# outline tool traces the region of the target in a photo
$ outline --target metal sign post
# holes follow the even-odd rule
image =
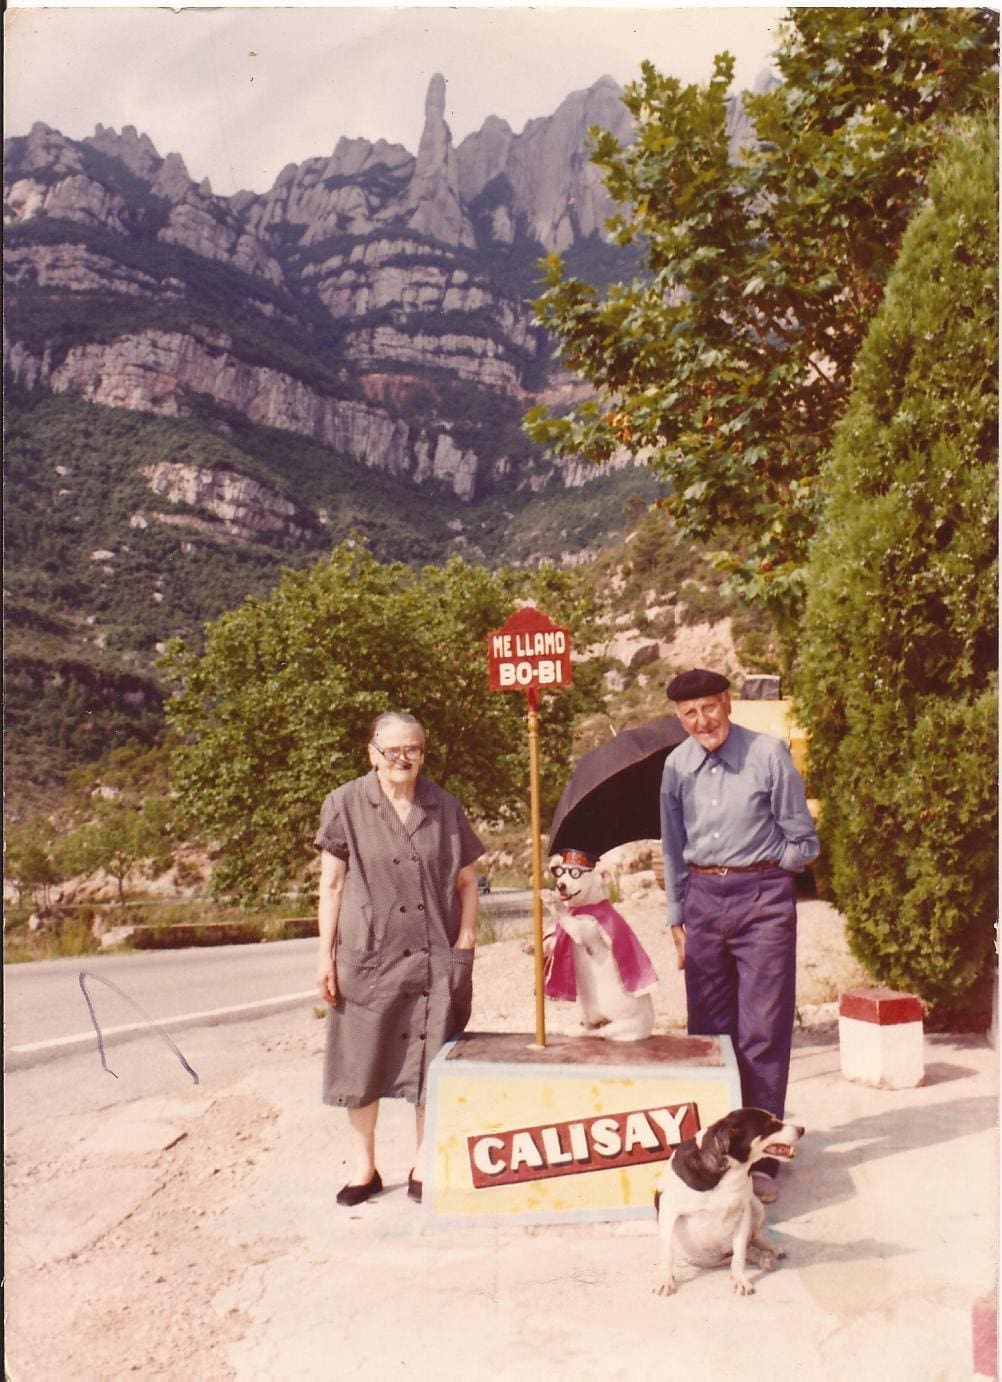
[[[488,635],[487,650],[491,690],[525,691],[527,707],[529,758],[536,1019],[536,1047],[545,1047],[544,963],[543,959],[542,882],[539,752],[539,692],[541,688],[561,689],[572,684],[571,648],[569,630],[555,625],[540,611],[532,607],[525,607],[515,612],[502,628]]]
[[[532,845],[532,869],[535,1005],[535,1045],[545,1047],[544,962],[543,953],[541,828],[540,813],[538,692],[534,686],[526,691],[529,755],[530,795],[530,814]]]

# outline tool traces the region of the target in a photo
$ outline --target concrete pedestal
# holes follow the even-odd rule
[[[591,1037],[554,1037],[544,1048],[535,1048],[531,1034],[465,1034],[441,1050],[429,1069],[422,1213],[426,1226],[506,1220],[525,1224],[652,1217],[654,1184],[676,1144],[740,1105],[740,1080],[729,1037],[654,1036],[638,1042],[614,1043]]]
[[[846,1079],[878,1087],[896,1089],[919,1086],[924,1078],[923,1014],[921,1002],[916,996],[882,988],[847,990],[840,997],[839,1033],[842,1074]]]

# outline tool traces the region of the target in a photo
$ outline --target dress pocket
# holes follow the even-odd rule
[[[376,994],[378,986],[379,960],[377,952],[369,950],[362,951],[340,947],[336,950],[336,982],[339,995],[351,1002],[365,1004]]]

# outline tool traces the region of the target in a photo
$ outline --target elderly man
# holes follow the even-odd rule
[[[689,1034],[731,1036],[741,1077],[742,1102],[783,1117],[795,1012],[796,940],[795,874],[816,859],[819,847],[803,784],[783,741],[730,722],[729,681],[718,673],[697,667],[675,677],[665,690],[690,738],[666,759],[661,790],[661,820],[669,923],[685,978]],[[775,1200],[776,1161],[766,1158],[752,1173],[756,1192],[762,1200]]]

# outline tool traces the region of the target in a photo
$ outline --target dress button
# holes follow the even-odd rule
[[[410,957],[411,953],[410,949],[405,949],[403,952],[403,956],[406,957]]]
[[[394,865],[398,865],[400,863],[400,859],[398,858],[394,858],[393,861]]]
[[[418,904],[417,909],[419,912],[423,912],[425,909],[424,904]]]
[[[422,991],[422,997],[424,998],[428,998],[429,996],[429,991],[425,990],[426,991]]]
[[[426,1032],[422,1032],[418,1034],[421,1040],[425,1040],[427,1035]]]
[[[401,905],[399,909],[400,913],[404,913],[408,910],[407,909],[405,905]]]

